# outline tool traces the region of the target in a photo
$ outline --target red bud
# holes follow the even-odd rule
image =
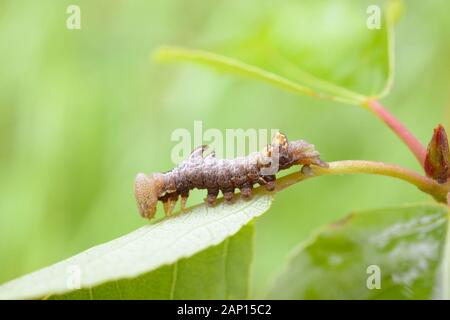
[[[443,126],[439,124],[434,130],[433,136],[429,143],[425,160],[424,164],[424,168],[427,176],[434,179],[440,183],[446,183],[449,173],[449,149],[447,135]]]

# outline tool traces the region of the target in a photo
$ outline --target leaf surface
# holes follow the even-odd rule
[[[144,298],[177,299],[197,298],[201,299],[216,298],[246,298],[248,291],[248,275],[252,254],[252,226],[241,228],[270,208],[272,196],[259,192],[250,202],[240,200],[231,205],[221,202],[216,206],[211,208],[203,204],[195,207],[189,211],[148,225],[115,240],[99,245],[59,263],[24,276],[0,286],[0,299],[50,298],[56,295],[60,298],[113,299]],[[82,290],[74,290],[79,282]]]

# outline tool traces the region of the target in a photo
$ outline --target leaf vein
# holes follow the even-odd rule
[[[177,278],[178,272],[178,262],[175,262],[174,264],[172,276],[172,282],[171,286],[170,297],[169,299],[172,300],[174,299],[174,295],[176,287]]]

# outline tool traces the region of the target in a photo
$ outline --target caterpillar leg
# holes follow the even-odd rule
[[[241,195],[244,200],[248,200],[252,198],[252,192],[253,186],[249,184],[247,184],[241,188]]]
[[[181,211],[186,211],[186,205],[187,199],[189,195],[189,193],[185,193],[181,194]]]
[[[208,190],[208,192],[206,200],[208,205],[213,206],[216,202],[216,200],[219,192],[218,188],[217,190],[213,189],[215,190]]]
[[[178,194],[170,194],[162,200],[163,202],[163,203],[165,214],[167,217],[171,216],[176,204],[178,200]]]
[[[224,198],[227,203],[231,203],[233,201],[234,193],[234,189],[231,189],[227,190],[222,190],[222,192],[224,196]]]
[[[313,172],[310,166],[309,165],[306,165],[302,166],[301,170],[300,170],[302,174],[304,174],[306,176],[312,176],[313,174]]]
[[[261,185],[265,185],[264,186],[267,191],[272,191],[274,190],[276,185],[275,184],[276,176],[274,175],[265,175],[267,176],[260,177],[259,180]]]
[[[269,181],[265,186],[265,187],[267,191],[274,191],[276,186],[275,181]]]

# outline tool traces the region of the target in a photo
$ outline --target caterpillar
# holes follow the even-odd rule
[[[240,189],[241,196],[245,199],[251,199],[253,186],[257,184],[264,186],[269,192],[275,189],[276,174],[281,170],[287,169],[294,165],[301,165],[303,169],[307,169],[311,164],[327,168],[328,164],[320,159],[320,155],[313,145],[303,140],[289,142],[283,133],[278,132],[273,136],[271,144],[267,145],[261,152],[254,152],[245,157],[240,157],[233,159],[217,159],[213,151],[204,157],[207,146],[203,145],[193,150],[190,156],[173,169],[164,173],[155,173],[148,175],[141,173],[137,174],[135,181],[134,190],[139,211],[142,217],[149,219],[154,218],[158,201],[162,202],[166,216],[170,216],[180,196],[181,196],[181,211],[185,210],[189,191],[195,188],[207,190],[206,204],[214,205],[220,190],[226,202],[232,202],[235,189]]]

